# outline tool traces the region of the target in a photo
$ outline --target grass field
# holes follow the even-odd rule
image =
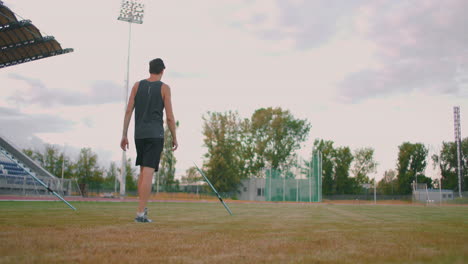
[[[166,202],[149,204],[150,214],[155,222],[147,224],[133,222],[136,203],[86,202],[74,202],[79,211],[74,212],[60,202],[0,202],[0,263],[468,263],[468,207],[449,206],[445,207],[432,206],[380,205],[287,204],[248,204],[234,203],[229,204],[235,215],[230,217],[220,203],[192,203]]]

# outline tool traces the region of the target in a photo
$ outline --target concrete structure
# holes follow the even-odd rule
[[[422,189],[414,191],[413,192],[413,199],[416,201],[423,202],[425,203],[429,201],[430,202],[437,203],[445,201],[452,200],[454,199],[454,194],[453,190],[451,190],[441,189],[443,190],[435,189],[420,190]]]
[[[266,201],[265,197],[265,193],[266,179],[264,178],[252,178],[248,179],[245,179],[241,181],[241,186],[238,191],[239,194],[238,199],[240,200],[261,201]]]

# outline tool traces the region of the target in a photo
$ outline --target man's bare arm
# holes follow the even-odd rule
[[[162,95],[166,112],[166,121],[170,131],[172,135],[173,146],[173,150],[176,150],[178,147],[178,143],[176,133],[176,124],[172,106],[171,95],[171,91],[169,86],[165,84],[163,84],[162,89]]]
[[[138,88],[139,82],[135,83],[132,89],[129,99],[125,113],[124,120],[122,137],[121,142],[121,149],[125,151],[129,146],[127,135],[128,133],[128,129],[132,114],[133,114],[134,106],[134,101]]]

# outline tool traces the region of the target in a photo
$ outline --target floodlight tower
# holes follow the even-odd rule
[[[460,116],[460,107],[455,105],[454,110],[454,122],[455,138],[455,142],[457,149],[457,165],[458,171],[457,169],[458,175],[458,185],[459,197],[462,197],[462,193],[461,184],[462,179],[461,154],[461,137]]]
[[[127,66],[126,81],[126,85],[124,107],[125,112],[128,100],[129,80],[130,57],[131,43],[131,27],[132,23],[139,24],[143,24],[144,4],[137,0],[122,0],[121,8],[119,17],[117,19],[121,21],[128,22],[129,27],[128,48]],[[120,195],[122,198],[125,194],[126,166],[126,153],[124,150],[122,153],[122,158],[120,184]]]

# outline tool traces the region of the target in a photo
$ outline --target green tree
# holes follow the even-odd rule
[[[35,156],[34,158],[35,153],[34,150],[27,148],[29,149],[23,149],[22,152],[32,159],[35,160]]]
[[[76,168],[76,163],[71,160],[72,159],[67,156],[65,156],[63,165],[64,167],[64,178],[68,179],[75,178],[76,178],[76,172],[75,174]],[[60,177],[59,175],[56,176]]]
[[[95,189],[99,192],[101,185],[103,181],[103,170],[99,167],[98,162],[98,158],[97,154],[93,153],[90,148],[82,148],[79,155],[78,160],[76,164],[76,169],[75,171],[77,178],[79,184],[83,195],[87,195],[88,187]]]
[[[74,164],[69,157],[64,155],[64,153],[60,151],[58,147],[54,145],[46,144],[43,152],[36,150],[28,149],[24,149],[23,152],[35,161],[42,167],[48,171],[53,175],[57,177],[61,178],[63,169],[64,173],[64,178],[70,178],[74,177]]]
[[[322,154],[322,173],[323,177],[322,182],[322,191],[323,195],[329,195],[333,194],[334,178],[333,180],[335,161],[334,163],[335,154],[335,150],[333,146],[334,142],[329,140],[325,141],[322,139],[316,139],[314,142],[314,149],[320,151]]]
[[[287,170],[294,162],[294,151],[300,148],[301,143],[306,139],[310,130],[310,124],[305,120],[296,119],[289,111],[271,107],[256,110],[250,119],[241,119],[236,112],[214,113],[208,112],[204,119],[203,133],[205,137],[204,142],[209,152],[204,156],[209,159],[205,164],[210,181],[213,176],[214,185],[224,191],[235,191],[241,179],[254,175],[258,175],[261,170],[268,166],[274,169]]]
[[[37,151],[27,150],[27,154],[35,160],[42,167],[53,175],[56,176],[61,176],[63,155],[55,145],[46,144],[43,152]]]
[[[353,156],[349,147],[338,147],[334,152],[334,156],[335,178],[334,176],[335,182],[335,194],[350,194],[355,191],[356,183],[354,179],[349,178],[349,171],[353,160]]]
[[[360,184],[369,183],[370,179],[369,179],[368,175],[375,172],[378,164],[374,159],[374,148],[361,148],[354,151],[354,161],[353,166],[351,170],[353,175],[359,185]]]
[[[231,192],[235,190],[240,183],[241,179],[245,178],[246,164],[242,156],[242,145],[241,141],[242,135],[242,122],[237,113],[229,111],[224,113],[214,112],[208,112],[206,116],[203,116],[204,123],[203,126],[204,144],[207,149],[205,156],[208,160],[204,164],[207,176],[214,186],[220,192]]]
[[[386,195],[394,195],[395,193],[395,189],[398,183],[396,177],[396,172],[393,170],[389,170],[384,172],[384,176],[380,182],[379,180],[377,187],[380,193]]]
[[[181,181],[182,183],[191,184],[195,183],[201,180],[202,180],[202,176],[201,176],[196,168],[197,167],[192,166],[186,170],[185,176],[182,176]]]
[[[262,108],[255,111],[251,118],[251,131],[252,141],[255,146],[256,161],[254,171],[269,165],[274,169],[282,169],[288,165],[289,158],[293,155],[294,151],[300,148],[302,142],[306,140],[311,127],[310,123],[306,120],[296,119],[288,110],[284,110],[278,107],[276,108],[268,107],[270,108]]]
[[[106,171],[106,176],[104,180],[103,188],[110,189],[114,189],[116,186],[116,181],[117,183],[117,188],[119,185],[118,180],[117,180],[119,176],[119,171],[115,162],[111,162],[108,169]]]
[[[135,167],[132,166],[132,163],[131,158],[128,158],[126,164],[125,163],[126,175],[126,190],[129,191],[136,191],[137,189],[136,171]]]
[[[176,163],[177,161],[174,155],[173,147],[172,142],[172,135],[168,127],[169,126],[165,126],[164,135],[164,147],[162,153],[160,167],[158,172],[159,174],[159,184],[163,186],[164,190],[168,191],[172,191],[176,182],[175,179]],[[179,121],[176,122],[176,127],[179,127]]]
[[[457,148],[455,142],[443,142],[439,155],[433,155],[432,160],[437,164],[439,164],[442,176],[442,188],[454,190],[458,190],[458,173]],[[461,144],[461,148],[462,156],[461,155],[462,173],[463,181],[462,190],[467,190],[468,188],[468,136],[462,140]]]
[[[426,160],[428,152],[428,150],[423,144],[419,143],[411,144],[413,143],[405,142],[399,146],[398,162],[397,167],[398,175],[397,173],[398,185],[398,189],[400,194],[409,194],[412,192],[411,183],[416,180],[418,183],[425,182],[429,182],[423,174],[427,164]]]
[[[258,176],[263,168],[259,162],[261,160],[256,150],[256,146],[255,146],[251,120],[246,118],[242,119],[238,117],[236,123],[239,130],[235,132],[238,136],[238,141],[236,147],[236,154],[240,156],[239,163],[239,172],[243,177],[247,177],[256,175]]]

